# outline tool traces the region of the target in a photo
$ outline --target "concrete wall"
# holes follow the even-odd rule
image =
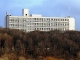
[[[73,18],[69,18],[69,30],[75,30],[75,19]]]

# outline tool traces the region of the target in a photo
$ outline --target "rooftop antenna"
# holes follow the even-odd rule
[[[66,16],[70,18],[70,13],[71,7],[69,7],[68,10],[68,16]]]
[[[8,14],[6,10],[6,12],[6,17]]]

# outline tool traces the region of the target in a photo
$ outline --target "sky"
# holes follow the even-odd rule
[[[4,19],[6,15],[6,11],[7,12],[13,16],[21,16],[22,14],[22,9],[24,8],[29,9],[29,13],[32,14],[41,14],[43,16],[58,17],[65,17],[69,15],[70,16],[74,18],[75,18],[75,28],[76,30],[80,30],[80,26],[79,28],[80,24],[80,0],[0,0],[0,26],[5,27],[5,20]]]

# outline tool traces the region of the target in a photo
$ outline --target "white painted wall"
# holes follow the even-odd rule
[[[73,18],[69,18],[69,30],[75,30],[75,19]]]
[[[22,9],[22,16],[30,16],[29,15],[29,9]],[[28,15],[26,15],[26,14],[27,14]]]
[[[32,14],[31,17],[42,17],[42,15],[36,14]]]

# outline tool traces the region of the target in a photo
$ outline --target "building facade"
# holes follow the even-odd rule
[[[5,26],[6,28],[15,29],[24,30],[22,31],[28,32],[36,30],[45,31],[56,30],[60,30],[64,31],[69,30],[75,30],[75,19],[70,17],[71,16],[63,17],[42,17],[41,15],[35,14],[29,15],[29,10],[27,9],[22,9],[22,16],[12,16],[8,14],[6,14],[5,21]]]

